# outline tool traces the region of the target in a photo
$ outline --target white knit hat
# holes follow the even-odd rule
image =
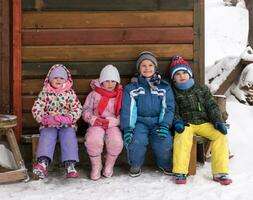
[[[118,82],[116,83],[120,83],[120,76],[118,71],[116,67],[110,64],[111,65],[106,65],[102,70],[100,73],[99,82],[102,83],[108,80],[112,80]]]

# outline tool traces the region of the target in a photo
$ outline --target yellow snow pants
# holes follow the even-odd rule
[[[186,126],[184,132],[179,135],[176,131],[175,134],[173,148],[173,172],[175,173],[188,174],[188,169],[190,158],[190,154],[192,146],[193,140],[193,135],[198,135],[207,138],[212,141],[211,148],[211,160],[212,174],[223,173],[229,173],[229,155],[228,142],[226,136],[214,128],[214,126],[210,123],[204,123],[199,125],[190,124],[190,126]]]

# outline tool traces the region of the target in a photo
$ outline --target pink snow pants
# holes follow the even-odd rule
[[[88,128],[87,132],[85,136],[85,144],[88,154],[93,157],[101,155],[105,143],[107,153],[114,156],[118,156],[122,150],[123,149],[123,145],[122,134],[119,128],[120,127],[113,127],[106,129],[102,129],[104,128],[97,126],[92,127]]]

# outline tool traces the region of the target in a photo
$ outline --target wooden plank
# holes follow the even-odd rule
[[[9,27],[10,21],[10,14],[9,1],[7,0],[1,0],[0,3],[0,95],[0,113],[6,113],[6,114],[10,113],[10,104],[11,98],[10,93],[12,81],[10,79],[10,49],[10,25]]]
[[[191,27],[193,24],[193,11],[125,11],[103,12],[81,12],[75,11],[77,12],[24,12],[22,20],[23,22],[22,28],[26,29],[31,28],[39,29],[52,28],[101,28],[122,27],[120,28],[129,27],[181,27]]]
[[[161,0],[157,1],[159,2],[159,8],[157,9],[166,10],[193,10],[194,0],[175,0],[177,1],[173,0]]]
[[[15,128],[15,133],[17,141],[19,142],[22,134],[22,111],[21,90],[21,79],[22,75],[21,62],[21,0],[15,0],[17,1],[13,1],[12,5],[13,13],[13,30],[12,34],[13,46],[12,54],[13,54],[12,58],[13,68],[13,108],[14,113],[17,117],[17,125]]]
[[[85,2],[82,0],[45,0],[41,1],[41,6],[36,6],[36,0],[23,0],[23,9],[26,10],[36,10],[34,9],[41,10],[71,10],[94,11],[99,11],[122,10],[160,10],[158,9],[173,10],[175,9],[180,10],[188,10],[193,8],[193,0],[179,0],[175,1],[171,0],[144,0],[146,1],[140,0],[126,0],[122,1],[114,0],[106,1],[106,3],[102,0],[85,0]]]
[[[200,83],[204,84],[205,80],[205,63],[204,46],[205,42],[204,35],[204,0],[193,0],[195,1],[194,8],[194,52],[194,62],[193,69],[199,73],[195,74],[195,79],[199,81]]]
[[[151,43],[160,44],[172,44],[185,43],[189,44],[193,43],[193,31],[192,27],[182,27],[178,28],[172,27],[166,28],[131,28],[109,29],[43,29],[39,30],[33,29],[26,29],[22,31],[22,44],[25,45],[75,45],[98,44],[153,44]]]
[[[196,174],[196,170],[197,156],[197,139],[195,135],[193,138],[193,142],[191,151],[189,164],[188,169],[188,175],[194,175]]]
[[[23,180],[27,178],[27,170],[25,169],[20,169],[18,170],[10,171],[8,172],[0,173],[0,183],[6,183],[19,181]]]
[[[189,44],[154,44],[152,45],[98,45],[76,46],[25,46],[21,49],[23,54],[22,59],[23,62],[36,62],[63,61],[116,61],[135,60],[138,54],[143,51],[151,51],[156,55],[158,59],[167,60],[168,58],[180,53],[185,59],[193,59],[193,45]]]
[[[97,78],[99,75],[103,67],[109,64],[112,64],[117,67],[121,76],[129,76],[134,74],[136,69],[135,65],[135,61],[127,61],[117,62],[113,61],[103,62],[96,61],[94,62],[60,62],[68,68],[73,78],[77,77],[88,78]],[[45,78],[45,77],[49,70],[55,63],[56,62],[48,62],[44,63],[23,63],[22,67],[23,69],[22,74],[24,79],[29,78]],[[160,62],[159,65],[166,66],[168,66],[169,61],[164,61],[166,62]]]
[[[232,84],[234,81],[238,80],[240,76],[242,71],[245,67],[246,65],[242,63],[242,59],[230,74],[229,74],[225,81],[221,84],[219,88],[215,93],[216,95],[220,95],[225,94],[225,93]]]
[[[23,95],[27,94],[32,95],[37,95],[42,89],[44,79],[30,79],[26,80],[23,80],[22,83],[22,91]],[[91,79],[75,79],[74,82],[73,88],[77,94],[86,94],[91,91],[90,86]],[[124,85],[125,85],[130,82],[130,78],[122,78],[121,80],[121,84]]]
[[[33,10],[36,10],[36,6],[35,1],[37,0],[22,0],[22,10],[31,10],[29,11]]]
[[[109,64],[114,64],[112,65],[116,66],[119,71],[121,77],[132,76],[136,73],[136,61],[125,61],[119,62],[115,61],[101,62],[97,61],[99,62],[60,62],[62,63],[69,69],[71,73],[73,78],[79,78],[77,77],[86,78],[97,78],[99,75],[103,67]],[[47,62],[45,63],[23,63],[22,66],[22,73],[23,79],[45,78],[48,71],[55,63],[51,62]],[[158,60],[158,70],[161,75],[165,77],[167,76],[168,72],[168,67],[170,63],[170,59],[168,58],[167,60],[163,61]],[[194,63],[190,60],[187,61],[192,65]]]

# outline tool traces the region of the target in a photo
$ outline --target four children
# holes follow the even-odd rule
[[[233,182],[228,176],[228,145],[226,136],[227,130],[218,107],[208,88],[195,83],[189,63],[179,56],[174,57],[170,66],[170,78],[173,82],[174,95],[168,82],[162,79],[157,71],[158,67],[157,58],[150,52],[145,51],[140,54],[136,63],[137,75],[133,78],[131,83],[125,86],[124,93],[120,84],[120,76],[117,68],[112,65],[108,65],[103,68],[98,79],[91,81],[92,92],[88,95],[82,108],[72,88],[73,83],[69,71],[61,64],[54,65],[49,71],[42,90],[34,104],[32,111],[34,117],[40,124],[40,137],[36,155],[37,161],[33,169],[34,177],[41,178],[47,177],[47,167],[53,159],[54,148],[58,137],[60,141],[62,156],[67,178],[72,178],[80,176],[75,167],[75,163],[79,161],[76,134],[76,122],[82,114],[83,120],[89,124],[85,137],[85,146],[91,162],[90,178],[97,181],[101,176],[112,177],[114,165],[123,147],[123,137],[128,156],[128,161],[130,166],[129,175],[135,177],[140,175],[148,144],[150,143],[156,157],[157,166],[166,174],[170,174],[172,170],[172,147],[173,149],[173,171],[176,184],[185,184],[187,180],[188,168],[192,143],[192,137],[196,134],[212,140],[212,168],[213,180],[225,185]],[[102,154],[104,146],[106,151],[104,166],[102,162]],[[172,129],[175,130],[174,143],[173,143]],[[120,130],[119,125],[123,131],[123,136]]]

